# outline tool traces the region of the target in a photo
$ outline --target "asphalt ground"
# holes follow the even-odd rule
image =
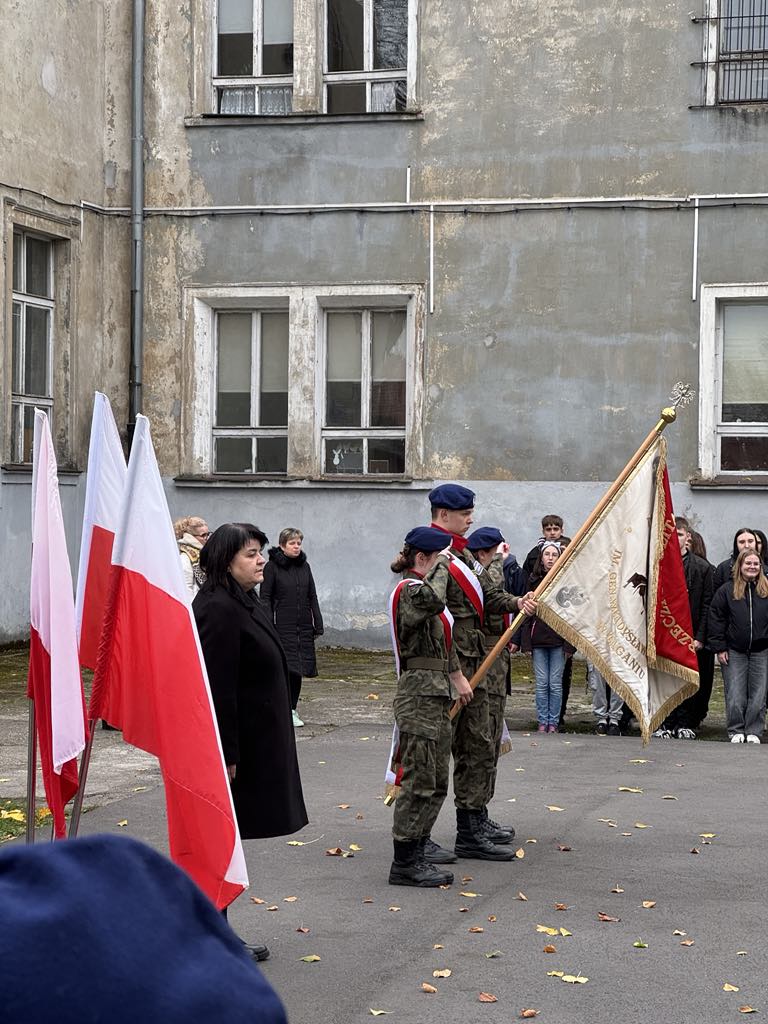
[[[230,923],[245,939],[268,943],[272,956],[262,969],[283,999],[293,1024],[349,1024],[371,1019],[371,1010],[383,1010],[398,1024],[509,1022],[530,1008],[547,1024],[601,1021],[683,1024],[744,1020],[740,1006],[768,1014],[765,919],[768,747],[655,740],[644,750],[637,738],[513,733],[513,751],[501,759],[493,817],[516,825],[515,847],[525,856],[505,865],[464,859],[454,866],[455,882],[448,890],[424,890],[389,886],[391,809],[382,802],[383,773],[390,743],[389,726],[358,721],[330,731],[296,734],[310,824],[294,837],[244,843],[252,886],[230,909]],[[164,792],[148,772],[143,786],[84,815],[81,833],[112,832],[131,835],[165,850]],[[455,833],[450,796],[433,835],[449,845]],[[353,857],[329,856],[326,850],[356,845]],[[588,981],[563,982],[553,971]],[[495,996],[496,1002],[480,1002],[480,992]],[[434,978],[433,971],[448,969],[451,976]],[[422,983],[433,985],[437,993],[424,993]],[[599,921],[601,912],[618,921]]]

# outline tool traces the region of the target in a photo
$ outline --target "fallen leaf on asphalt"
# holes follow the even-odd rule
[[[739,951],[737,951],[735,955],[738,956],[746,956],[748,955],[747,951],[743,950]]]
[[[451,889],[451,885],[449,884],[439,885],[439,889],[444,890],[449,890]]]
[[[712,844],[711,840],[705,839],[703,839],[701,845],[712,845]]]
[[[558,929],[552,927],[541,925],[537,925],[536,929],[538,933],[542,933],[553,936],[560,934]]]
[[[523,848],[519,848],[515,853],[515,857],[518,859],[523,859],[525,856],[525,852]]]
[[[547,971],[547,976],[552,976],[562,978],[564,977],[564,972],[557,970]]]
[[[561,979],[564,982],[572,984],[583,984],[587,983],[589,979],[580,975],[563,975]]]
[[[730,992],[738,992],[740,988],[729,983],[725,983],[723,986],[723,991]]]
[[[661,796],[663,800],[669,800],[676,801],[678,800],[677,796],[669,794]]]
[[[615,820],[607,818],[601,818],[597,820],[601,823],[604,823],[610,827],[614,828],[617,827],[617,823]]]
[[[738,1008],[738,1012],[744,1014],[748,1014],[755,1013],[758,1011],[750,1006],[746,1005]]]
[[[356,852],[360,852],[363,848],[357,844],[353,843],[351,843],[349,849],[352,851]]]
[[[632,832],[622,832],[621,835],[625,837],[630,837],[632,836]]]
[[[611,893],[619,894],[624,892],[625,890],[617,884],[611,891]]]
[[[681,768],[685,766],[685,764],[683,763],[676,763],[675,767],[679,767]]]
[[[367,695],[366,698],[368,700],[378,701],[380,698],[378,694],[372,692]]]
[[[559,930],[560,935],[564,937],[567,937],[572,936],[572,932],[565,928],[561,927]]]
[[[388,1011],[381,1009],[376,1009],[370,1008],[369,1011],[371,1015],[375,1016],[379,1016],[389,1014],[393,1011]]]
[[[118,827],[124,827],[128,825],[128,821],[127,819],[123,819],[123,820],[117,822]],[[18,812],[11,812],[11,816],[15,813],[20,813]],[[17,818],[16,820],[24,820],[22,819],[24,818],[20,819]]]
[[[421,990],[427,993],[434,994],[438,991],[436,987],[426,982],[422,982],[421,986]]]
[[[551,944],[548,944],[543,947],[543,952],[549,954],[556,953],[557,951],[555,946]]]
[[[649,900],[645,900],[641,902],[644,909],[650,909],[656,906],[656,901]]]
[[[469,908],[467,907],[463,907],[459,908],[459,910],[460,913],[465,913],[469,912]]]
[[[398,912],[402,909],[398,906],[396,906],[392,905],[394,906],[389,906],[388,909],[391,912]]]
[[[637,948],[648,948],[648,944],[641,939],[639,939],[633,943],[633,946]]]
[[[251,902],[257,905],[262,905],[266,902],[263,899],[255,897],[250,897]]]
[[[339,809],[343,809],[344,810],[349,809],[351,805],[349,804],[344,803],[337,805]]]
[[[642,794],[643,792],[642,788],[622,786],[618,787],[618,792],[622,792],[638,794]]]
[[[556,805],[547,805],[546,808],[549,811],[556,812],[565,810],[561,807]]]
[[[673,936],[684,936],[688,933],[682,930],[677,929],[672,932]]]
[[[682,946],[688,947],[692,946],[696,943],[693,939],[689,938],[688,939],[684,939],[680,944]]]
[[[339,847],[327,849],[325,852],[327,856],[347,858],[350,858],[354,856],[354,852],[346,851]]]
[[[135,793],[146,791],[148,787],[144,786],[133,787],[132,792],[137,792]]]
[[[537,843],[537,839],[533,838],[530,838],[526,840],[526,844],[535,844]]]
[[[496,915],[489,915],[487,919],[489,922],[493,923],[497,921],[497,919]]]
[[[485,1003],[494,1003],[498,1001],[496,997],[489,993],[484,992],[480,992],[479,997],[479,1001]]]
[[[433,947],[434,950],[443,949],[444,947],[444,945],[440,944],[434,944]]]
[[[475,898],[479,895],[477,893],[469,891],[463,891],[459,893],[461,896],[469,898]]]
[[[566,911],[570,909],[568,905],[563,903],[556,903],[553,908],[557,911]]]
[[[557,849],[561,852],[572,852],[572,847],[568,845],[557,843]]]
[[[699,838],[706,839],[712,839],[717,837],[718,836],[714,833],[709,832],[705,833],[701,833],[699,834]]]
[[[362,741],[366,741],[370,739],[370,737],[368,736],[362,736],[364,737],[359,737],[359,740]]]
[[[304,842],[300,841],[292,840],[293,841],[289,841],[285,844],[287,845],[295,847],[301,847],[305,845]]]
[[[528,901],[528,898],[522,892],[518,892],[517,896],[515,898],[521,901]]]
[[[627,763],[636,764],[644,764],[649,763],[648,759],[632,759]]]
[[[471,933],[482,933],[484,932],[484,928],[480,926],[472,926],[467,930]]]
[[[613,916],[607,914],[602,912],[598,912],[597,916],[599,921],[603,922],[616,923],[620,921],[620,918]]]
[[[270,912],[274,912],[279,910],[278,906],[277,905],[274,905],[267,907],[267,911]]]
[[[374,899],[370,897],[366,897],[362,899],[362,903],[365,904],[370,904],[374,903]]]
[[[635,822],[634,825],[635,828],[642,829],[653,828],[653,826],[640,822]]]
[[[364,820],[364,816],[363,814],[358,812],[357,814],[356,812],[355,819],[358,820]],[[386,1012],[390,1012],[388,1011],[383,1011]]]
[[[494,950],[488,952],[483,955],[489,959],[502,957],[504,955],[502,951],[498,950]]]
[[[529,1008],[525,1008],[521,1010],[519,1017],[523,1019],[527,1019],[536,1017],[540,1012],[538,1009]]]
[[[462,876],[462,883],[468,883],[474,880],[472,876],[468,876],[464,875],[466,876]]]
[[[294,896],[291,896],[284,898],[283,902],[289,903],[293,903],[297,901],[298,897]]]
[[[311,954],[300,958],[299,957],[299,961],[309,963],[320,962],[321,957],[315,954]]]
[[[433,977],[438,978],[446,978],[451,976],[452,972],[451,970],[446,968],[433,971]]]
[[[519,767],[514,770],[517,772],[523,772],[526,770],[522,767]]]
[[[318,765],[325,765],[326,763],[326,761],[317,761]]]
[[[301,926],[296,929],[297,934],[298,933],[303,934],[309,934],[310,930],[310,929],[304,926]]]
[[[690,851],[691,854],[698,855],[700,852],[698,848],[697,847],[693,847]]]

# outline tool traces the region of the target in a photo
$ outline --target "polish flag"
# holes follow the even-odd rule
[[[87,482],[76,601],[76,619],[81,666],[95,669],[107,597],[113,543],[121,513],[127,469],[119,434],[108,398],[103,394],[96,391],[92,421],[87,472]]]
[[[28,680],[28,697],[34,701],[36,727],[46,799],[52,814],[56,839],[65,837],[64,806],[78,790],[77,757],[84,748],[86,731],[84,698],[78,658],[72,581],[58,488],[57,467],[47,415],[36,408],[34,429],[32,554],[30,600],[30,658]]]
[[[167,504],[151,440],[148,419],[138,416],[127,472],[125,498],[115,538],[106,614],[89,711],[91,719],[103,718],[122,730],[124,740],[158,757],[165,784],[170,857],[185,870],[220,909],[232,902],[249,884],[207,676]]]

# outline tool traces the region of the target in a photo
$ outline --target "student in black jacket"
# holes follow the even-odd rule
[[[714,573],[714,590],[716,591],[725,583],[731,580],[734,565],[741,551],[746,549],[757,550],[757,535],[749,528],[741,528],[735,533],[731,555],[716,566]]]

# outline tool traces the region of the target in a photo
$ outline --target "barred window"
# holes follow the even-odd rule
[[[708,0],[707,13],[702,17],[693,19],[704,23],[705,29],[703,67],[705,72],[704,83],[705,105],[768,103],[768,0]]]

